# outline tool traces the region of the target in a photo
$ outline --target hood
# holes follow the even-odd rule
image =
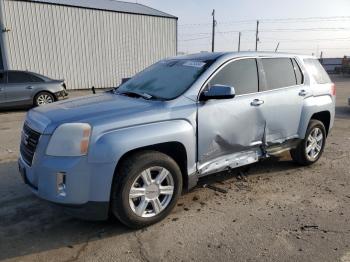
[[[63,123],[76,122],[85,122],[94,125],[100,122],[116,121],[119,119],[130,119],[134,116],[140,116],[152,110],[159,111],[162,102],[158,101],[145,100],[141,98],[133,98],[114,94],[112,93],[106,92],[104,93],[86,96],[70,99],[39,107],[31,110],[28,114],[27,119],[32,125],[37,127],[36,129],[42,133],[51,134],[57,126]]]

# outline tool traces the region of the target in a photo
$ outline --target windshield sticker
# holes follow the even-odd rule
[[[182,65],[186,66],[198,68],[202,68],[205,64],[204,62],[196,61],[188,61],[186,62]]]

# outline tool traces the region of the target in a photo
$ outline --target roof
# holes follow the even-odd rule
[[[117,12],[133,14],[146,15],[150,16],[163,17],[177,19],[177,17],[169,14],[147,6],[141,4],[135,3],[127,2],[112,0],[56,0],[29,0],[29,2],[33,2],[49,4],[75,7],[100,10]],[[16,0],[19,1],[23,1],[28,2],[28,0]]]
[[[216,59],[220,57],[294,57],[311,58],[315,58],[315,57],[307,55],[303,55],[290,53],[274,52],[265,52],[243,51],[241,52],[213,52],[215,53],[209,52],[203,52],[194,54],[190,54],[181,56],[178,56],[179,59],[191,59],[195,60]]]

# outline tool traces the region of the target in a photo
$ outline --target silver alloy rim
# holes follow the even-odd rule
[[[43,105],[48,104],[53,102],[53,100],[51,96],[46,94],[42,94],[38,96],[37,100],[37,104],[39,105]]]
[[[129,201],[130,207],[135,214],[141,217],[152,217],[157,215],[163,211],[169,204],[172,198],[174,191],[174,181],[172,176],[170,172],[165,168],[157,166],[153,166],[141,172],[134,181],[131,187],[129,194]]]
[[[310,161],[314,161],[319,155],[321,151],[323,144],[323,134],[321,130],[322,129],[315,127],[310,133],[307,139],[306,148],[305,147],[306,154],[308,158]]]

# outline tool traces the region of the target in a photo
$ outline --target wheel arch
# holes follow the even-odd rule
[[[178,165],[181,171],[182,176],[183,180],[183,189],[188,189],[189,185],[188,177],[187,160],[187,152],[185,147],[182,143],[175,141],[171,141],[173,142],[168,142],[151,145],[136,148],[124,153],[120,158],[115,167],[114,176],[116,176],[118,168],[123,161],[130,156],[138,152],[145,151],[156,151],[167,155],[173,159]]]
[[[328,111],[323,111],[315,113],[311,116],[310,121],[313,119],[317,120],[321,122],[322,122],[325,127],[326,131],[327,136],[328,135],[330,126],[331,117],[331,113]]]

